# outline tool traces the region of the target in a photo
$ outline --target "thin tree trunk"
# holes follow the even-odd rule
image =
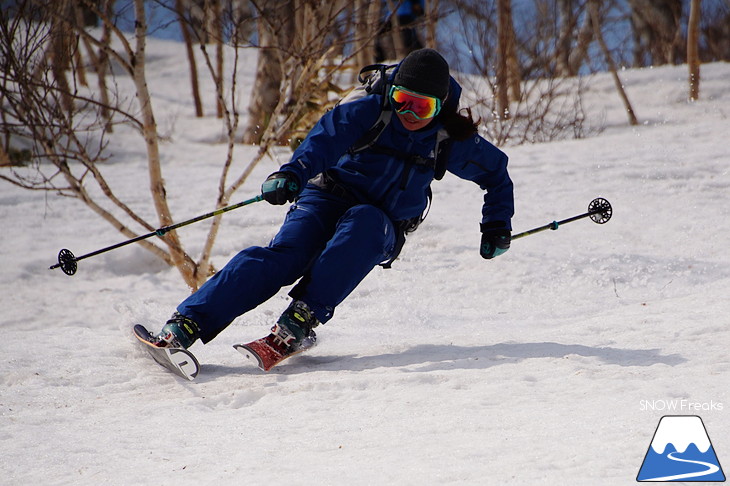
[[[98,53],[95,57],[95,64],[97,75],[97,82],[102,104],[101,111],[101,115],[106,121],[106,130],[110,133],[114,130],[111,121],[111,112],[108,107],[111,106],[106,81],[106,76],[109,69],[109,59],[108,50],[110,50],[111,32],[108,25],[104,22],[102,26],[102,34],[100,40],[101,46]],[[112,18],[113,12],[113,0],[104,0],[103,11],[106,18]]]
[[[376,54],[375,44],[380,26],[380,20],[381,6],[380,2],[371,1],[368,6],[366,18],[369,29],[368,34],[368,44],[366,48],[367,54],[368,64],[375,62]]]
[[[426,17],[426,37],[425,41],[428,48],[436,49],[437,45],[436,36],[436,30],[439,12],[439,0],[426,0],[426,5],[425,9]]]
[[[381,5],[377,2],[368,2],[365,0],[354,0],[353,7],[353,14],[355,25],[356,37],[355,35],[356,66],[363,66],[371,64],[375,61],[374,33],[378,28],[378,10]],[[357,76],[357,69],[354,74]]]
[[[400,5],[401,1],[386,0],[391,13],[390,19],[392,40],[394,45],[396,58],[400,60],[407,55],[401,31],[401,27],[398,18],[397,9]]]
[[[282,60],[282,49],[291,47],[295,41],[295,23],[292,18],[292,12],[301,17],[303,8],[297,7],[294,0],[270,0],[264,7],[260,7],[257,23],[259,38],[259,46],[255,82],[250,96],[248,123],[244,137],[244,143],[253,144],[258,144],[271,121],[271,116],[282,97],[287,95],[281,92],[283,71]]]
[[[508,54],[509,32],[507,26],[510,8],[510,0],[499,0],[497,4],[498,14],[498,22],[497,26],[498,32],[498,54],[496,74],[497,103],[497,107],[499,118],[503,120],[507,120],[511,117],[509,105],[509,91]]]
[[[629,123],[633,126],[638,125],[638,121],[634,113],[633,109],[619,77],[615,63],[606,44],[601,31],[600,14],[600,6],[597,0],[590,0],[588,7],[592,20],[595,38],[598,42],[604,54],[606,62],[612,74],[616,88],[622,100],[629,118]]]
[[[223,27],[221,5],[221,0],[213,0],[211,29],[215,29],[214,39],[216,43],[216,64],[217,80],[221,91],[223,90],[224,64],[223,41]],[[224,114],[224,106],[219,100],[217,104],[217,118],[223,118]]]
[[[351,15],[354,20],[354,26],[356,34],[354,42],[355,46],[355,64],[358,68],[352,71],[352,76],[353,82],[356,82],[359,68],[374,63],[376,57],[375,40],[380,27],[379,23],[380,3],[366,0],[354,0]]]
[[[593,37],[592,23],[589,15],[585,15],[584,21],[578,33],[576,45],[569,57],[569,72],[572,77],[578,75],[580,68],[586,58],[588,53],[588,49]]]
[[[284,10],[290,11],[294,4],[289,0],[277,0],[273,5],[269,5],[266,10],[260,12],[257,22],[259,41],[259,46],[257,60],[256,75],[250,97],[248,112],[248,123],[243,141],[248,144],[258,144],[270,121],[270,117],[281,96],[282,68],[280,58],[277,54],[276,49],[279,45],[284,45],[277,40],[276,34],[268,23],[267,15],[277,19]]]
[[[145,75],[145,48],[147,29],[144,0],[135,0],[135,34],[136,44],[133,60],[133,78],[138,97],[141,112],[142,130],[147,152],[150,187],[155,207],[161,227],[169,226],[174,223],[167,203],[166,194],[161,169],[157,129],[155,119]],[[169,247],[172,260],[187,284],[193,289],[197,289],[198,285],[195,276],[195,264],[184,251],[176,231],[171,231],[162,237]]]
[[[512,101],[518,101],[521,97],[521,77],[516,47],[516,37],[512,15],[511,0],[506,0],[505,24],[507,41],[506,50],[506,63],[509,89]]]
[[[700,72],[700,68],[699,49],[698,45],[700,25],[700,8],[701,0],[691,0],[690,11],[688,26],[687,51],[687,61],[689,72],[689,100],[694,101],[699,98]]]
[[[73,65],[74,69],[74,74],[80,85],[84,86],[88,86],[88,83],[86,75],[86,69],[79,44],[80,39],[76,39],[77,45],[73,50],[73,55],[74,61]],[[81,5],[73,3],[71,7],[73,10],[73,18],[75,23],[74,30],[83,29],[84,27],[84,17]]]
[[[66,75],[66,71],[70,65],[71,45],[73,35],[70,28],[59,19],[68,19],[71,8],[67,0],[62,0],[55,4],[56,13],[51,23],[51,41],[49,47],[50,62],[54,79],[61,94],[61,104],[64,110],[69,111],[73,109],[73,102],[70,93],[70,88]]]
[[[572,0],[557,0],[560,22],[555,56],[556,60],[556,68],[555,66],[556,75],[562,77],[567,77],[571,75],[570,70],[570,57],[573,28],[574,23],[573,19]]]
[[[195,109],[196,117],[203,117],[203,110],[199,87],[197,67],[193,45],[192,37],[190,34],[190,28],[184,14],[184,6],[182,0],[176,0],[175,6],[184,42],[185,42],[186,50],[189,62],[191,85],[192,93]]]
[[[11,164],[10,158],[8,154],[2,146],[1,144],[0,147],[0,167],[6,166],[10,166]]]

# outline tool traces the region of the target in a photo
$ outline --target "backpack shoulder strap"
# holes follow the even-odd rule
[[[392,109],[388,108],[382,108],[379,116],[375,123],[358,140],[348,151],[351,154],[357,153],[373,147],[376,143],[379,137],[391,121],[392,113]]]
[[[359,73],[357,78],[359,82],[363,85],[368,84],[372,84],[373,79],[376,75],[378,72],[382,79],[387,71],[397,65],[388,65],[380,63],[376,64],[372,64],[362,67]]]
[[[392,84],[387,72],[398,65],[373,64],[363,67],[358,75],[358,81],[362,84],[366,94],[378,94],[382,95],[381,109],[379,116],[375,122],[347,152],[353,154],[371,148],[391,121],[392,113],[392,107],[388,99],[388,93]]]
[[[453,141],[449,136],[446,130],[442,128],[438,131],[436,144],[434,149],[435,157],[435,164],[434,171],[435,169],[434,180],[441,180],[445,174]]]

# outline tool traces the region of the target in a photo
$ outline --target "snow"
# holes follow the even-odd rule
[[[516,196],[515,232],[585,212],[593,197],[610,200],[614,217],[603,226],[586,219],[516,241],[508,254],[487,262],[478,254],[480,190],[450,175],[435,185],[433,211],[390,270],[375,269],[319,332],[320,346],[266,374],[250,367],[231,345],[262,336],[287,304],[287,289],[237,321],[210,344],[192,346],[204,367],[196,382],[183,382],[163,370],[132,344],[131,324],[142,321],[157,329],[189,292],[176,270],[167,268],[139,247],[131,246],[81,261],[74,278],[50,269],[60,248],[69,248],[78,256],[125,239],[77,201],[3,185],[0,191],[0,330],[0,474],[7,485],[392,484],[633,484],[661,415],[701,415],[721,463],[730,462],[729,378],[730,210],[729,205],[730,65],[721,63],[702,66],[701,100],[687,103],[686,66],[622,71],[621,76],[642,125],[631,128],[609,76],[592,78],[586,105],[592,118],[604,120],[606,131],[591,138],[507,148]],[[211,211],[225,149],[220,123],[212,117],[196,119],[188,96],[186,57],[179,44],[154,40],[150,45],[149,82],[161,131],[171,140],[161,147],[170,204],[178,221]],[[226,214],[213,259],[218,268],[243,247],[266,243],[275,233],[287,209],[261,203]],[[142,140],[120,129],[107,168],[114,189],[137,210],[151,216]],[[277,164],[270,160],[258,167],[233,202],[251,197]],[[200,250],[207,223],[197,223],[178,232],[192,253]],[[249,53],[240,77],[239,99],[245,104],[255,63]],[[235,159],[241,166],[255,154],[255,147],[238,146]],[[215,106],[209,81],[204,84],[208,115]],[[655,404],[682,403],[672,413]]]

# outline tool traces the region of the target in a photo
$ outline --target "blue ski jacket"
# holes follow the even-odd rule
[[[409,131],[400,122],[395,113],[377,140],[377,145],[391,150],[391,154],[369,150],[353,153],[347,152],[373,125],[380,117],[384,94],[371,94],[357,100],[340,104],[322,116],[293,154],[290,161],[279,170],[294,173],[302,184],[325,171],[344,188],[357,203],[374,205],[386,213],[394,223],[420,216],[427,206],[429,187],[434,178],[434,167],[407,163],[400,154],[405,153],[433,159],[437,133],[443,127],[438,118],[421,130]],[[513,186],[507,170],[508,156],[479,135],[475,134],[464,141],[453,140],[445,169],[460,178],[476,182],[485,192],[481,223],[503,221],[511,230],[511,219],[514,213]],[[447,103],[458,105],[461,88],[452,77]],[[320,189],[311,183],[303,190],[310,191]]]

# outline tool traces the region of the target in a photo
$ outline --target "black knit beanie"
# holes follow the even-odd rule
[[[437,97],[442,100],[446,98],[449,88],[450,79],[448,62],[436,51],[428,48],[412,51],[402,60],[394,79],[394,84],[404,87],[417,92]]]

